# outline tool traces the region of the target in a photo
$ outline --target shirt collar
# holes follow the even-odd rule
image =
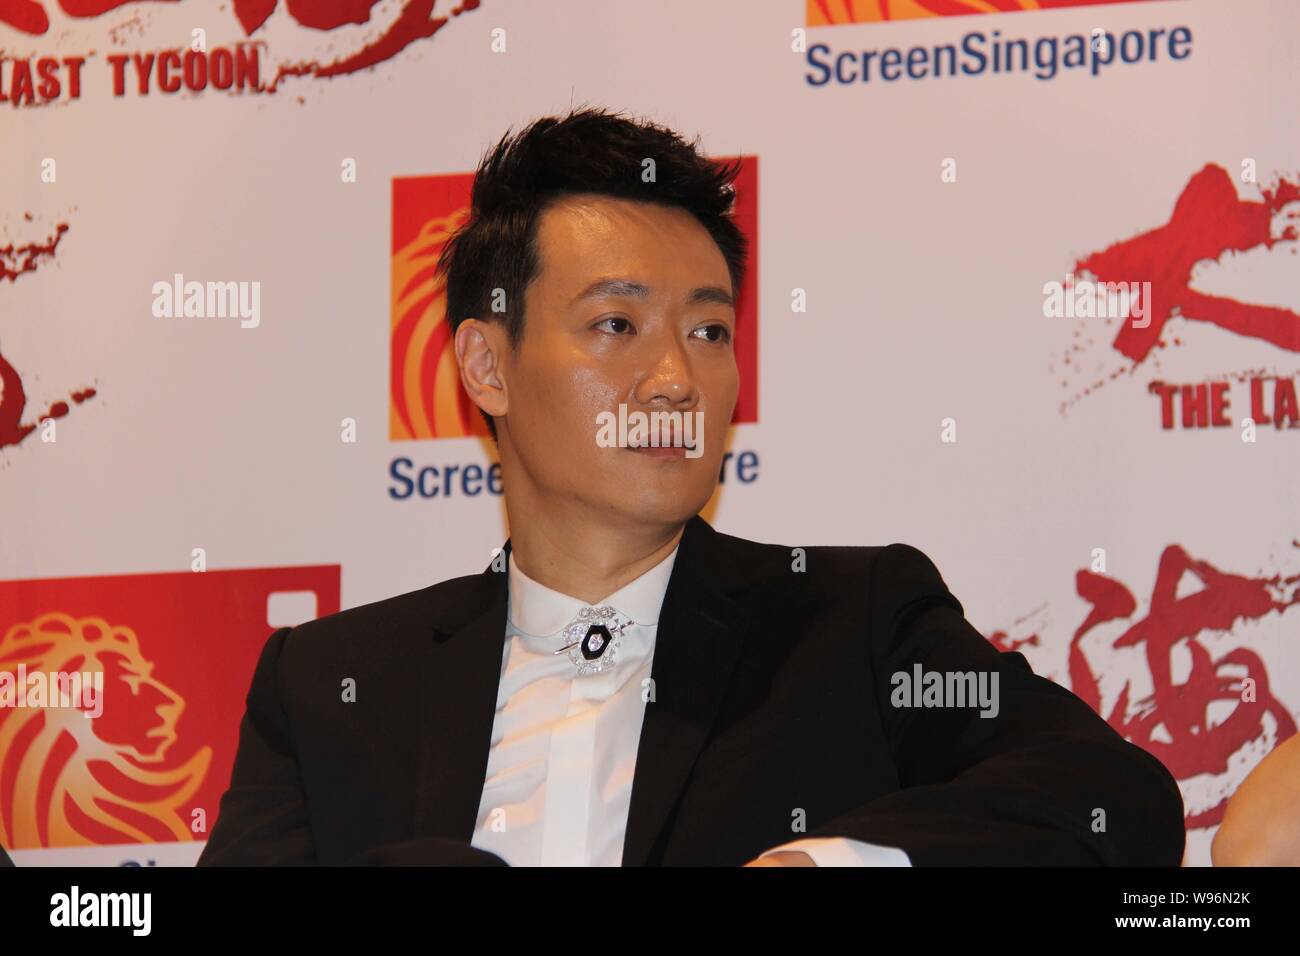
[[[656,625],[672,570],[681,542],[658,564],[610,595],[591,605],[579,599],[551,589],[530,578],[518,567],[512,550],[508,561],[509,622],[517,630],[531,636],[549,636],[561,630],[576,618],[580,609],[587,606],[610,605],[639,625]]]

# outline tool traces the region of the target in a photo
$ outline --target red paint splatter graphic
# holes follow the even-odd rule
[[[1228,171],[1209,163],[1191,177],[1177,199],[1168,222],[1077,260],[1073,273],[1099,283],[1150,283],[1145,324],[1111,317],[1078,323],[1071,343],[1048,368],[1067,377],[1060,384],[1066,389],[1082,375],[1087,383],[1061,404],[1062,413],[1077,401],[1119,377],[1132,374],[1148,360],[1159,370],[1159,351],[1168,346],[1171,320],[1205,323],[1294,352],[1300,352],[1300,315],[1289,309],[1249,303],[1193,290],[1195,268],[1256,249],[1270,250],[1280,242],[1297,242],[1300,231],[1294,223],[1285,224],[1274,237],[1271,220],[1290,204],[1300,202],[1300,185],[1282,177],[1274,189],[1261,188],[1262,201],[1240,199]],[[1111,367],[1102,357],[1090,368],[1084,369],[1097,330],[1118,324],[1107,355],[1119,354],[1124,361],[1121,367]],[[1183,340],[1174,335],[1173,345],[1181,345]],[[1284,215],[1294,219],[1297,215],[1289,209]]]
[[[0,0],[0,23],[5,23],[24,33],[32,35],[43,35],[48,31],[50,24],[49,17],[42,5],[34,0]],[[59,0],[59,6],[65,14],[77,18],[95,18],[137,0]],[[179,2],[179,0],[154,0],[154,2]]]
[[[1207,562],[1190,557],[1183,548],[1171,544],[1161,555],[1148,611],[1109,643],[1107,650],[1141,647],[1150,680],[1150,693],[1135,689],[1135,675],[1126,677],[1108,714],[1103,712],[1102,684],[1109,668],[1095,668],[1083,651],[1082,641],[1100,625],[1132,618],[1138,605],[1127,586],[1104,575],[1081,569],[1076,576],[1077,591],[1093,608],[1072,636],[1069,651],[1069,688],[1102,715],[1122,735],[1157,757],[1182,784],[1197,778],[1199,787],[1211,789],[1196,800],[1188,799],[1187,828],[1209,827],[1220,822],[1229,796],[1250,768],[1244,766],[1252,751],[1262,754],[1297,732],[1291,712],[1274,696],[1264,661],[1256,652],[1240,645],[1215,657],[1205,640],[1231,634],[1300,603],[1300,577],[1253,578],[1222,572]],[[1178,589],[1186,573],[1194,576],[1203,587],[1179,598]],[[1175,656],[1191,664],[1185,680],[1174,680]],[[1227,716],[1211,725],[1210,706],[1228,709]]]
[[[38,428],[38,423],[23,424],[22,419],[28,401],[20,374],[0,352],[0,448],[17,444]],[[7,279],[13,284],[19,276],[35,272],[39,265],[53,258],[58,245],[69,226],[65,223],[59,223],[53,236],[41,243],[0,246],[0,280]],[[69,413],[70,407],[67,401],[55,401],[44,414],[38,417],[37,422],[49,418],[62,418]],[[94,387],[75,391],[69,396],[74,404],[80,404],[96,394]],[[30,221],[30,213],[24,217]]]
[[[280,67],[267,92],[273,92],[283,77],[304,75],[327,77],[352,73],[389,59],[416,41],[430,37],[453,17],[478,9],[481,0],[462,0],[444,16],[433,16],[438,0],[406,0],[398,16],[382,35],[359,50],[328,63],[307,61]],[[380,0],[285,0],[285,8],[289,16],[302,27],[328,33],[343,26],[369,23],[372,10]],[[30,35],[43,35],[49,30],[50,22],[45,9],[35,0],[0,0],[0,22]],[[233,0],[234,12],[246,35],[250,36],[264,25],[277,8],[279,0]],[[71,17],[93,18],[141,0],[58,0],[60,8]],[[175,3],[181,0],[149,0],[153,2]]]
[[[1000,651],[1007,652],[1015,652],[1026,646],[1040,646],[1041,642],[1039,635],[1034,634],[1024,638],[1012,638],[1004,631],[997,631],[988,636],[988,640]]]
[[[1042,643],[1039,635],[1035,633],[1023,638],[1012,638],[1005,630],[998,630],[986,637],[999,651],[1008,652],[1018,651],[1023,647],[1040,647]],[[1015,620],[1017,629],[1030,619],[1044,610],[1045,605]]]
[[[1290,224],[1277,239],[1270,236],[1270,218],[1289,203],[1300,201],[1300,187],[1283,179],[1275,190],[1263,190],[1264,201],[1239,200],[1232,180],[1223,168],[1212,164],[1195,173],[1179,197],[1169,222],[1078,261],[1075,271],[1091,273],[1103,282],[1148,281],[1152,282],[1152,321],[1144,329],[1126,321],[1113,341],[1113,348],[1138,364],[1148,357],[1172,317],[1208,322],[1240,335],[1262,339],[1288,351],[1300,351],[1300,315],[1289,310],[1250,304],[1194,291],[1191,287],[1192,269],[1199,261],[1216,260],[1228,252],[1241,253],[1257,247],[1271,248],[1278,242],[1300,239],[1296,226]]]
[[[7,279],[12,283],[22,274],[35,271],[39,264],[46,260],[53,258],[56,249],[64,234],[69,228],[67,224],[61,223],[57,225],[55,234],[43,243],[11,244],[0,247],[0,280]],[[30,213],[24,217],[30,222]]]

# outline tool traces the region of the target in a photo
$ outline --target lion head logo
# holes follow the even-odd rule
[[[205,777],[213,755],[206,745],[178,766],[170,754],[178,740],[177,726],[186,703],[175,691],[153,676],[153,663],[145,658],[134,630],[94,617],[79,618],[53,611],[10,628],[0,641],[0,670],[12,673],[22,664],[28,673],[80,673],[103,681],[102,713],[97,717],[66,706],[0,708],[0,844],[17,849],[194,839],[184,810]]]

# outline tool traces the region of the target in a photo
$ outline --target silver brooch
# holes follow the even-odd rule
[[[617,653],[623,631],[634,622],[629,621],[611,607],[603,606],[581,608],[576,618],[562,630],[561,635],[564,645],[552,653],[558,654],[567,653],[571,661],[576,665],[579,676],[607,671],[617,664]]]

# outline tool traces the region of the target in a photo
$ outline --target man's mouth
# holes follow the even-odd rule
[[[658,436],[658,441],[653,441],[652,438],[643,438],[637,441],[628,441],[628,447],[634,448],[657,447],[687,447],[680,437],[675,433],[669,433],[665,432]]]
[[[656,436],[643,437],[634,442],[629,442],[628,449],[650,457],[676,459],[687,457],[686,452],[695,450],[694,446],[688,446],[684,443],[681,435],[674,429],[665,429]]]
[[[681,445],[673,446],[658,445],[660,446],[643,445],[633,446],[629,445],[628,450],[650,457],[659,458],[678,459],[685,458],[687,449]]]
[[[602,447],[620,447],[651,457],[667,460],[693,459],[703,456],[703,411],[662,413],[657,411],[653,415],[637,410],[629,414],[625,405],[620,404],[617,414],[611,411],[603,411],[596,416],[597,429],[595,442]]]

